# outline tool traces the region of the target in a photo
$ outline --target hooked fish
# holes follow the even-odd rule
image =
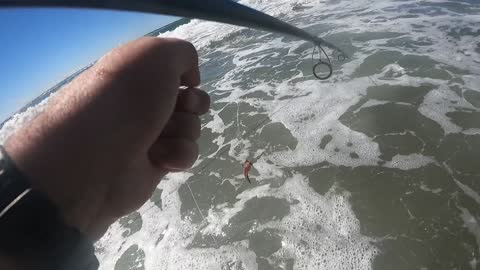
[[[252,161],[246,160],[244,164],[244,175],[247,180],[251,185],[251,181],[249,177],[249,173],[253,165]]]

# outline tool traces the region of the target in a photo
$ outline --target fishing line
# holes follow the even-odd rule
[[[237,107],[236,118],[237,124],[236,122],[237,126],[237,136],[239,137],[241,134],[240,128],[239,117],[239,109],[240,105],[237,100]]]
[[[313,74],[316,78],[321,80],[325,80],[331,77],[333,70],[330,58],[326,52],[320,44],[316,44],[313,50],[312,55]],[[249,136],[261,128],[266,122],[270,121],[272,116],[276,114],[290,104],[295,99],[291,99],[283,105],[268,116],[267,116],[260,121],[251,129],[246,132],[243,137],[247,137]],[[202,179],[198,179],[189,182],[188,179],[185,183],[194,202],[197,210],[200,214],[203,224],[207,221],[201,210],[190,185]],[[213,158],[206,161],[204,165],[200,169],[196,171],[196,174],[200,174],[216,160]],[[317,74],[317,69],[323,66],[328,68],[328,74],[324,76]],[[230,143],[230,147],[225,147],[215,154],[217,157],[225,153],[233,147]],[[344,61],[348,57],[341,51],[335,50],[340,53],[336,58],[340,61]],[[239,104],[237,101],[237,136],[240,137],[239,130]],[[153,205],[143,211],[144,215],[147,213],[153,209],[158,201],[152,200]],[[219,247],[218,242],[213,234],[209,234],[216,246]],[[314,65],[315,59],[315,54],[317,50],[318,46],[319,57]],[[258,161],[266,152],[266,150],[254,159]],[[134,218],[133,222],[142,217],[141,214],[138,218]],[[321,59],[323,54],[326,60]],[[207,125],[205,124],[202,127],[202,129]],[[370,79],[375,83],[369,75]],[[188,172],[192,172],[191,168]]]
[[[319,44],[314,47],[312,54],[312,58],[313,72],[315,77],[321,80],[327,79],[332,76],[333,70],[332,65],[329,57],[325,50]],[[264,118],[256,125],[251,129],[246,132],[243,137],[247,137],[249,136],[261,128],[266,122],[270,121],[271,117],[276,114],[290,104],[294,99],[290,99],[289,101],[269,115]],[[205,222],[205,218],[199,206],[191,188],[189,185],[202,179],[199,179],[191,181],[185,181],[197,209],[200,213],[202,218],[202,223]],[[205,161],[203,166],[198,170],[197,169],[196,174],[200,174],[212,164],[216,159],[212,158],[212,159]],[[322,65],[327,67],[329,71],[327,76],[321,76],[316,73],[316,69]],[[230,144],[231,147],[225,147],[216,153],[215,156],[219,156],[222,155],[231,149],[232,145]],[[337,58],[339,61],[343,61],[347,58],[346,54],[341,51],[336,50],[340,53]],[[154,205],[153,205],[143,211],[143,213],[147,213],[156,206],[155,203],[159,201],[154,201]],[[316,64],[314,64],[315,60],[315,55],[318,46],[319,55],[320,54]],[[239,104],[237,101],[237,129],[239,128],[238,109]],[[257,160],[267,151],[264,151],[259,157],[255,158]],[[322,53],[325,57],[326,61],[322,60]],[[214,237],[212,236],[217,246],[218,244]],[[203,124],[202,129],[207,125],[208,124]],[[139,218],[142,216],[134,219],[134,221]],[[192,172],[192,168],[188,172]]]
[[[368,78],[369,78],[372,83],[373,81],[373,83],[377,88],[378,86],[378,85],[375,81],[371,76],[368,76]]]
[[[290,104],[294,99],[290,99],[290,100],[276,110],[269,116],[267,116],[260,121],[253,128],[249,130],[245,133],[244,137],[247,137],[255,132],[261,128],[266,122],[270,121],[270,117],[276,114]],[[190,181],[184,181],[187,186],[198,211],[200,212],[202,219],[202,223],[204,223],[206,219],[203,215],[196,199],[190,186],[190,184],[194,183],[201,180],[201,179]],[[216,159],[212,158],[212,159],[205,161],[205,163],[200,169],[196,171],[196,174],[199,174],[206,170]],[[161,199],[161,198],[157,201],[150,199],[153,203],[153,205],[145,209],[142,213],[145,214],[152,210],[156,206],[155,203],[158,203]],[[226,147],[216,153],[217,157],[227,152],[230,148]],[[260,156],[255,159],[257,160],[267,152],[265,150]],[[132,219],[134,223],[134,221],[141,218],[141,214],[139,217]],[[193,173],[191,168],[188,172]],[[218,245],[216,240],[213,241]]]
[[[189,190],[195,204],[202,218],[202,223],[204,223],[206,219],[201,210],[199,206],[191,188],[187,180],[186,183]],[[218,247],[218,243],[217,243],[216,239],[213,234],[210,234],[210,235],[214,242],[217,247]]]
[[[295,99],[291,99],[283,105],[272,113],[270,116],[267,116],[260,121],[254,127],[247,131],[243,137],[247,137],[259,130],[262,126],[262,125],[271,120],[270,117],[276,114],[283,109],[293,101]],[[197,172],[197,173],[201,173],[217,159],[213,159],[208,160],[210,161],[205,162],[206,164],[200,168]],[[216,157],[217,155],[217,157],[227,152],[230,148],[227,147],[217,152]],[[193,183],[200,180],[201,179],[197,179],[197,180],[192,181],[189,183]]]
[[[316,78],[321,80],[325,80],[331,77],[333,70],[330,58],[326,52],[320,44],[314,46],[312,57],[313,73]],[[291,99],[283,105],[268,116],[267,116],[260,121],[252,128],[245,133],[242,137],[247,137],[249,136],[258,130],[267,122],[271,120],[271,116],[276,114],[290,104],[294,99]],[[206,219],[202,212],[200,208],[193,192],[190,185],[202,179],[198,179],[189,182],[188,179],[185,183],[194,202],[197,209],[200,214],[202,219],[202,223],[205,223]],[[200,169],[196,171],[196,174],[200,174],[215,161],[218,159],[212,158],[212,159],[205,161],[205,163]],[[317,69],[323,66],[328,68],[328,73],[326,76],[322,76],[317,73]],[[232,148],[233,144],[230,144],[230,147],[225,147],[219,151],[214,155],[218,157],[222,155]],[[342,51],[337,51],[340,53],[337,58],[340,61],[344,61],[347,57]],[[239,129],[239,104],[237,101],[237,134],[240,130]],[[155,203],[153,205],[143,211],[143,213],[147,213],[156,206],[157,201],[151,200]],[[267,151],[263,151],[258,157],[253,159],[258,161]],[[314,65],[315,59],[315,54],[317,50],[318,46],[319,57]],[[212,234],[211,236],[216,246],[218,246],[218,243],[216,239]],[[132,220],[134,221],[142,217],[141,216]],[[321,59],[323,54],[326,60]],[[202,127],[202,130],[206,125],[205,123]],[[240,133],[236,135],[240,137]],[[192,168],[188,172],[192,172]]]

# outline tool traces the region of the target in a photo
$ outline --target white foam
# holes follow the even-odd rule
[[[464,194],[465,194],[477,202],[477,203],[480,207],[480,194],[470,187],[462,183],[456,179],[454,179],[455,183],[463,190]]]
[[[49,99],[56,94],[52,94],[49,98],[45,99],[38,104],[32,107],[27,108],[24,112],[20,113],[14,114],[11,119],[6,122],[3,126],[0,131],[0,144],[4,144],[8,138],[20,128],[32,120],[46,109],[47,104]]]
[[[225,226],[229,224],[229,220],[237,214],[244,209],[244,206],[247,201],[255,197],[263,197],[271,195],[271,191],[268,185],[262,185],[257,187],[252,188],[245,192],[240,193],[237,197],[238,201],[231,207],[216,207],[216,209],[210,209],[207,217],[206,218],[208,221],[208,225],[201,231],[205,234],[212,234],[218,236],[226,236],[222,230]]]
[[[295,150],[275,153],[273,157],[275,163],[285,166],[311,165],[326,161],[334,164],[350,166],[375,165],[380,154],[377,144],[365,134],[351,130],[342,124],[339,119],[350,107],[358,102],[370,84],[368,78],[363,78],[344,83],[321,83],[317,81],[307,81],[292,85],[279,84],[277,91],[284,91],[289,88],[294,93],[300,89],[309,96],[295,98],[295,103],[290,100],[279,100],[266,106],[272,120],[280,122],[291,131],[293,136],[299,141]],[[319,146],[324,136],[329,134],[333,137],[331,141],[323,150]],[[353,151],[359,155],[360,159],[352,159],[350,155]],[[300,121],[305,115],[310,115],[310,118]],[[335,152],[336,148],[340,149],[340,152]],[[351,147],[344,147],[350,143]]]
[[[395,63],[385,66],[382,70],[382,74],[383,73],[385,77],[400,77],[405,75],[406,73],[405,69],[399,65]]]
[[[234,139],[228,143],[232,146],[231,147],[229,151],[229,156],[232,157],[241,163],[243,162],[250,157],[251,148],[252,144],[251,144],[250,140],[244,139]]]
[[[390,168],[395,168],[403,170],[408,170],[420,168],[432,163],[436,163],[435,159],[431,157],[427,156],[424,156],[420,154],[412,154],[408,155],[395,155],[392,159],[392,160],[388,162],[383,166]]]
[[[423,115],[438,123],[443,129],[446,134],[451,133],[457,133],[461,132],[462,128],[453,123],[450,119],[446,114],[449,112],[456,111],[456,107],[461,106],[468,107],[472,107],[472,106],[452,92],[444,87],[440,87],[431,91],[426,95],[422,104],[417,110]],[[456,101],[458,103],[453,106],[450,100]]]
[[[443,191],[443,189],[439,188],[432,189],[428,187],[428,186],[423,183],[421,183],[420,188],[421,190],[429,192],[436,194],[437,194]]]
[[[195,19],[188,23],[189,24],[182,25],[175,29],[176,30],[166,32],[159,35],[159,37],[174,37],[179,38],[186,39],[193,43],[199,50],[208,46],[212,42],[216,40],[220,40],[235,32],[240,30],[240,27],[225,24],[210,22]]]
[[[454,178],[454,181],[457,186],[464,192],[464,194],[468,196],[472,199],[479,205],[480,205],[480,194],[479,194],[473,189],[467,185],[464,184],[458,180]],[[447,164],[448,163],[444,162],[442,164],[445,169],[449,172],[449,174],[453,176],[454,174],[452,170]]]
[[[281,220],[264,224],[256,229],[274,228],[281,231],[284,238],[282,248],[274,254],[270,260],[277,261],[287,258],[294,258],[297,266],[305,266],[301,269],[369,269],[372,261],[377,251],[368,238],[361,235],[359,225],[345,195],[339,195],[333,192],[323,196],[316,193],[310,188],[304,176],[296,174],[286,180],[285,184],[279,188],[273,189],[266,185],[260,186],[244,191],[237,196],[238,201],[231,207],[223,205],[209,211],[206,221],[208,225],[202,229],[193,225],[187,220],[180,220],[180,202],[176,190],[191,175],[184,173],[171,175],[168,181],[161,181],[163,210],[159,209],[148,202],[141,209],[143,225],[140,231],[126,238],[121,236],[124,229],[117,223],[112,226],[107,235],[98,242],[97,246],[101,250],[97,253],[102,263],[100,269],[112,269],[120,256],[130,246],[136,244],[145,252],[145,269],[214,269],[227,265],[242,265],[247,269],[256,269],[256,256],[248,247],[248,241],[242,241],[222,246],[218,249],[210,248],[186,248],[197,233],[212,234],[218,237],[224,236],[222,230],[233,216],[242,210],[248,200],[267,196],[285,199],[289,201],[298,200],[297,204],[291,205],[290,214]],[[155,240],[163,234],[163,239],[155,247]],[[309,250],[309,256],[304,255],[305,250]]]
[[[457,205],[457,206],[462,212],[460,216],[462,219],[466,228],[475,236],[477,243],[478,248],[478,252],[480,252],[480,226],[479,222],[467,209]],[[478,263],[478,262],[475,257],[470,263],[472,267],[472,269],[477,269]]]
[[[222,134],[225,130],[227,128],[232,124],[226,125],[224,122],[218,114],[219,113],[213,113],[213,120],[210,121],[203,127],[211,129],[212,132]]]
[[[363,104],[358,108],[354,111],[352,112],[356,114],[357,113],[362,109],[370,107],[379,106],[377,105],[382,105],[387,104],[392,102],[387,101],[377,100],[371,99],[369,100]]]
[[[468,135],[480,135],[480,129],[476,128],[468,128],[470,129],[463,130],[462,133]]]
[[[191,175],[190,173],[176,173],[168,175],[168,180],[162,180],[159,185],[159,188],[163,189],[162,196],[162,211],[149,200],[139,209],[142,219],[142,226],[141,230],[127,238],[122,237],[123,229],[119,223],[113,224],[107,233],[96,245],[98,249],[97,255],[101,263],[100,269],[114,269],[115,264],[119,257],[132,245],[137,244],[145,253],[145,266],[149,269],[160,269],[158,268],[151,268],[150,264],[157,264],[159,259],[167,260],[173,257],[170,252],[184,250],[187,244],[183,239],[188,236],[193,236],[196,227],[189,222],[181,220],[180,215],[180,199],[177,190]],[[156,256],[155,251],[158,248],[164,249],[161,256]],[[155,244],[157,240],[163,234],[163,239],[156,248]]]
[[[466,87],[470,89],[475,91],[480,92],[480,76],[476,75],[466,75],[461,78],[464,80],[465,84]]]
[[[285,217],[280,221],[273,221],[258,227],[261,229],[273,227],[282,230],[284,236],[282,248],[274,254],[274,258],[292,257],[296,259],[296,268],[301,269],[370,269],[373,259],[377,253],[377,249],[371,244],[371,239],[361,235],[359,223],[350,207],[347,194],[340,195],[333,191],[322,196],[315,192],[309,187],[307,178],[299,174],[295,174],[287,180],[284,185],[270,194],[280,198],[284,198],[290,201],[299,201],[289,207],[291,214]]]

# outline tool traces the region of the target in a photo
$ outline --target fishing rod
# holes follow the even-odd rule
[[[342,61],[347,58],[347,54],[333,44],[296,27],[257,10],[251,8],[230,0],[73,0],[69,1],[65,0],[0,0],[0,7],[54,7],[77,8],[90,8],[141,12],[170,15],[182,17],[202,19],[252,28],[285,34],[296,37],[300,39],[312,42],[326,56],[326,61],[319,59],[317,64],[313,67],[314,75],[319,79],[328,79],[332,74],[332,68],[330,60],[327,54],[321,46],[327,47],[339,53],[338,59]],[[322,65],[329,67],[329,74],[326,76],[317,75],[316,68]]]

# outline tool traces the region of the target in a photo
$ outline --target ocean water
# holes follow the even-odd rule
[[[192,41],[199,51],[203,87],[212,97],[212,109],[203,119],[200,158],[189,172],[172,174],[160,183],[152,198],[140,209],[111,226],[110,230],[97,244],[97,255],[101,262],[101,269],[217,269],[221,270],[260,269],[480,269],[480,81],[480,2],[473,0],[454,1],[310,0],[245,0],[240,2],[280,18],[335,43],[349,54],[349,60],[334,63],[334,75],[327,81],[316,80],[312,75],[311,44],[290,37],[205,21],[194,20],[160,36],[179,37]],[[43,108],[47,100],[10,119],[0,131],[0,142]],[[246,158],[254,161],[250,185],[243,177],[242,165]]]

